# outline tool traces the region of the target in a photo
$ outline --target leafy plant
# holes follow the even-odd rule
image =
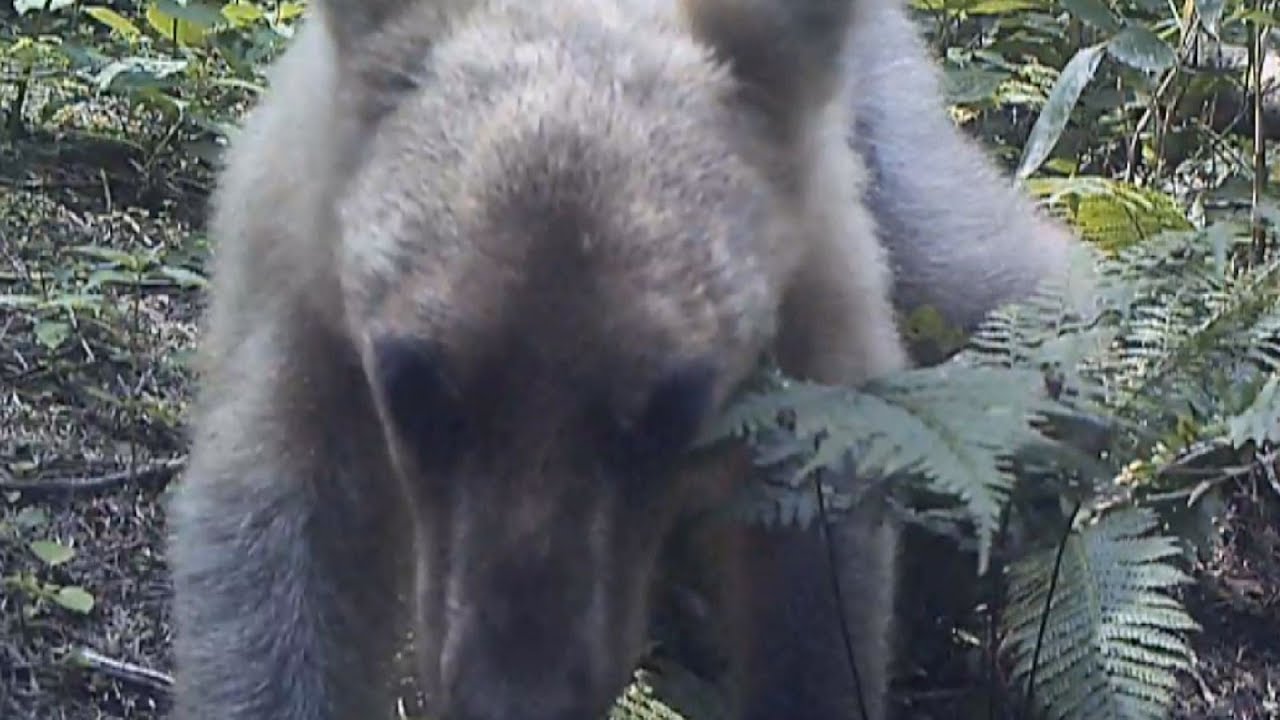
[[[1280,259],[1241,265],[1232,249],[1242,241],[1228,223],[1197,231],[1165,232],[1097,259],[1097,306],[1081,315],[1068,287],[1047,288],[1032,299],[993,312],[964,351],[943,365],[900,373],[853,390],[825,388],[772,374],[733,406],[714,437],[745,436],[757,450],[757,463],[768,472],[749,504],[757,521],[810,523],[820,519],[815,478],[846,508],[866,492],[886,490],[899,500],[907,518],[974,538],[981,570],[1001,537],[1027,538],[1003,547],[1011,557],[1000,645],[1016,682],[1036,681],[1031,694],[1038,709],[1060,718],[1155,718],[1168,711],[1176,672],[1188,669],[1193,658],[1185,635],[1196,627],[1176,597],[1185,576],[1178,566],[1180,542],[1161,519],[1165,506],[1154,500],[1180,481],[1161,471],[1196,446],[1264,446],[1280,435],[1276,379],[1280,346]],[[1104,427],[1108,439],[1099,453],[1073,435],[1072,427]],[[921,492],[953,499],[949,508],[916,512]],[[1015,531],[999,536],[999,521],[1007,511]],[[1133,478],[1134,463],[1150,468],[1145,478]],[[1028,491],[1040,499],[1030,504],[1017,500]]]
[[[27,617],[35,617],[47,603],[52,603],[72,612],[83,615],[91,612],[95,603],[93,595],[83,587],[44,580],[33,572],[17,572],[0,577],[0,584],[12,592],[19,593],[33,602],[22,606]],[[54,540],[41,539],[26,542],[27,549],[47,568],[60,566],[74,558],[76,553],[74,548]],[[47,524],[47,516],[40,510],[28,508],[17,513],[13,524],[0,523],[0,542],[15,542],[28,531],[34,530]]]
[[[1173,700],[1177,671],[1186,670],[1192,653],[1184,633],[1198,628],[1168,591],[1188,579],[1171,561],[1181,552],[1172,537],[1154,534],[1158,523],[1155,514],[1144,508],[1128,508],[1075,527],[1060,548],[1035,551],[1011,567],[1005,623],[1007,649],[1013,658],[1013,676],[1024,683],[1039,670],[1035,700],[1051,717],[1131,720],[1164,718]],[[1056,576],[1057,583],[1046,583],[1044,579]]]
[[[305,6],[303,2],[255,2],[243,0],[228,3],[202,0],[146,0],[137,16],[106,5],[34,0],[15,0],[14,6],[23,22],[23,31],[8,40],[0,33],[0,61],[9,56],[22,65],[21,91],[9,110],[10,130],[19,128],[27,95],[25,89],[34,79],[58,77],[81,84],[86,91],[116,94],[166,119],[169,124],[190,124],[191,129],[221,137],[232,130],[246,95],[259,92],[264,66],[283,46]],[[44,113],[55,112],[58,104],[45,106]]]

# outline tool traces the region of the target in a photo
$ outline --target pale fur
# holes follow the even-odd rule
[[[849,76],[855,121],[848,134],[850,145],[865,158],[870,171],[867,201],[879,224],[880,239],[889,252],[893,272],[895,304],[906,313],[926,305],[935,309],[952,325],[968,332],[997,305],[1026,297],[1050,276],[1066,282],[1079,309],[1087,311],[1091,302],[1091,284],[1087,264],[1080,277],[1069,277],[1072,253],[1088,251],[1064,226],[1040,212],[1026,194],[994,166],[979,144],[954,124],[943,103],[939,69],[900,0],[876,0],[861,4],[849,44],[848,63],[857,70]],[[918,359],[932,362],[937,356],[921,355]]]
[[[897,50],[850,47],[842,64],[830,56],[847,38],[789,36],[845,26],[854,3],[835,0],[619,0],[615,2],[503,0],[331,0],[318,4],[268,78],[271,88],[233,141],[213,204],[214,267],[190,467],[172,508],[176,606],[176,715],[182,720],[349,720],[382,717],[390,710],[385,688],[408,575],[429,700],[462,713],[443,688],[464,673],[487,672],[493,685],[467,696],[464,720],[507,717],[518,707],[526,720],[584,720],[639,652],[655,551],[680,496],[652,518],[630,517],[606,479],[537,470],[557,457],[564,407],[534,408],[534,394],[568,392],[512,382],[530,401],[509,410],[522,427],[498,456],[473,460],[503,468],[492,494],[435,500],[394,431],[379,385],[376,341],[387,334],[435,341],[463,370],[479,368],[487,350],[476,338],[497,336],[579,370],[610,369],[619,408],[633,408],[674,359],[704,356],[718,361],[712,404],[717,408],[770,348],[794,374],[835,383],[855,383],[908,365],[891,318],[889,266],[877,235],[884,232],[898,287],[917,294],[917,275],[965,311],[991,304],[982,279],[1018,292],[1047,266],[1003,258],[1014,233],[931,255],[933,236],[910,222],[917,214],[942,222],[1006,212],[1018,224],[1033,216],[983,165],[955,167],[967,204],[957,204],[927,178],[948,174],[907,162],[919,137],[897,123],[939,127],[936,92],[921,105],[874,79]],[[823,551],[814,532],[737,530],[725,567],[724,608],[743,718],[846,718],[858,693],[874,720],[886,716],[897,530],[870,505],[837,530],[862,687],[850,688],[830,603]],[[539,640],[564,621],[541,662],[514,667],[499,652],[475,656],[462,620],[492,605],[497,616],[529,610],[507,605],[524,598],[546,614],[526,616]],[[491,211],[495,203],[529,198],[536,213],[562,206],[544,192],[547,179],[566,182],[572,219],[596,230],[564,249],[591,271],[562,284],[538,274],[560,246],[550,233]],[[565,584],[583,597],[579,614],[563,615],[554,586],[518,584],[529,598],[476,595],[487,562],[508,552],[534,563],[561,555],[582,569]],[[716,496],[721,469],[694,470],[690,488]],[[582,139],[590,183],[560,163]],[[890,35],[916,67],[929,64],[910,37]],[[545,680],[560,671],[584,671],[583,688]],[[582,496],[585,515],[559,514],[564,494]],[[870,151],[848,152],[848,132],[864,127]],[[525,320],[523,332],[493,330],[514,312]],[[855,25],[852,39],[870,46],[883,41]],[[605,75],[589,93],[583,67]],[[588,336],[569,331],[571,319],[589,323]],[[947,133],[929,147],[959,143]],[[955,276],[933,285],[951,262]]]
[[[784,368],[794,374],[827,383],[856,385],[868,379],[904,368],[909,362],[893,321],[890,272],[885,250],[878,239],[875,219],[862,200],[867,184],[867,172],[860,155],[833,151],[841,145],[851,121],[847,96],[842,92],[805,130],[809,135],[800,147],[808,155],[805,165],[811,169],[804,215],[812,240],[806,244],[809,249],[790,288],[782,323],[779,353]]]

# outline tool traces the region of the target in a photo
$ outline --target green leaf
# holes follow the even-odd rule
[[[160,36],[170,40],[184,47],[201,45],[204,41],[206,31],[201,25],[165,12],[154,2],[147,9],[145,15],[147,22]]]
[[[100,269],[89,274],[84,286],[84,290],[91,290],[104,285],[120,285],[131,286],[137,283],[137,274],[114,269]]]
[[[1073,720],[1163,720],[1173,703],[1177,672],[1190,669],[1193,652],[1185,636],[1199,627],[1169,591],[1190,580],[1175,563],[1181,552],[1176,537],[1157,534],[1158,519],[1150,509],[1129,508],[1106,514],[1097,522],[1074,530],[1066,541],[1058,584],[1050,603],[1034,696],[1045,716]],[[1023,683],[1028,679],[1057,553],[1053,547],[1016,562],[1009,569],[1008,603],[1002,621],[1008,642],[1004,650],[1013,657],[1013,675]]]
[[[282,21],[289,21],[301,17],[306,6],[302,3],[296,2],[283,2],[278,9],[279,19]]]
[[[162,275],[184,287],[202,288],[208,286],[208,280],[200,274],[187,268],[171,266],[163,266],[158,270]]]
[[[38,342],[44,347],[50,350],[54,350],[61,346],[71,334],[71,327],[67,322],[52,320],[47,320],[36,323],[34,327],[34,334]]]
[[[134,254],[116,248],[94,245],[77,245],[70,249],[77,254],[93,257],[119,265],[132,268],[137,266],[143,261]]]
[[[970,15],[998,15],[1042,8],[1046,3],[1042,0],[972,0],[974,1],[961,3],[964,12]]]
[[[1107,4],[1102,0],[1061,0],[1062,6],[1072,15],[1087,24],[1108,33],[1114,33],[1120,29],[1121,25]]]
[[[1107,44],[1108,53],[1121,62],[1140,70],[1154,72],[1162,71],[1174,65],[1176,61],[1176,56],[1173,50],[1153,32],[1145,27],[1137,24],[1129,24]]]
[[[942,313],[933,306],[926,305],[913,309],[901,322],[901,331],[904,338],[914,344],[929,343],[937,347],[938,356],[946,356],[966,345],[968,337],[964,330],[947,322]]]
[[[1176,199],[1154,189],[1099,177],[1078,176],[1064,181],[1056,178],[1035,178],[1027,181],[1027,189],[1035,195],[1054,195],[1054,203],[1082,236],[1103,251],[1113,252],[1143,241],[1165,230],[1189,230],[1193,227],[1186,217],[1183,207]]]
[[[1246,22],[1251,23],[1263,28],[1270,27],[1280,23],[1280,21],[1275,14],[1266,10],[1258,9],[1241,9],[1230,16],[1231,22]]]
[[[1220,23],[1225,3],[1225,0],[1195,0],[1196,7],[1200,25],[1212,36],[1217,37]]]
[[[138,38],[142,34],[135,24],[110,8],[102,6],[88,6],[83,9],[86,14],[125,38],[131,40]]]
[[[156,58],[131,57],[114,61],[98,72],[92,80],[98,89],[103,91],[114,89],[134,90],[155,87],[165,87],[167,78],[185,71],[189,63],[183,59],[172,60]]]
[[[237,27],[248,25],[263,19],[263,11],[258,7],[250,3],[240,2],[232,2],[222,7],[220,13],[228,20]]]
[[[1025,179],[1035,172],[1048,157],[1059,139],[1081,94],[1093,77],[1107,45],[1098,44],[1080,49],[1064,67],[1033,127],[1024,149],[1016,174],[1017,179]]]
[[[14,519],[14,524],[21,529],[33,529],[47,524],[48,520],[48,513],[41,508],[33,507],[28,506],[19,510]]]
[[[13,6],[20,16],[31,11],[57,11],[73,5],[76,0],[13,0]]]
[[[95,600],[92,594],[78,586],[63,586],[56,592],[53,599],[64,608],[80,614],[88,614],[95,605]]]
[[[74,548],[55,541],[45,540],[37,540],[29,543],[29,547],[40,560],[52,567],[67,562],[76,555]]]
[[[1250,442],[1260,447],[1267,443],[1275,444],[1280,441],[1280,378],[1274,376],[1269,377],[1263,387],[1246,410],[1228,420],[1228,438],[1234,447],[1239,448]]]
[[[777,491],[753,503],[761,510],[751,513],[771,524],[773,518],[792,518],[804,525],[812,514],[811,489],[804,481],[819,467],[861,478],[920,475],[933,493],[953,498],[974,523],[977,532],[979,570],[984,571],[1001,512],[1014,481],[1005,460],[1019,450],[1051,445],[1031,424],[1051,405],[1041,391],[1043,381],[1039,371],[948,364],[900,372],[872,381],[857,389],[788,380],[783,387],[742,394],[718,419],[710,434],[714,438],[747,434],[757,449],[757,465],[794,465]],[[855,499],[845,492],[835,505],[847,507]],[[792,417],[787,427],[778,425],[779,415]]]
[[[102,295],[87,293],[71,293],[73,294],[60,295],[41,303],[41,308],[80,310],[96,310],[102,307],[104,300]]]
[[[0,294],[0,307],[9,308],[26,308],[39,306],[43,300],[39,296],[31,294],[24,294],[20,295],[10,294]]]
[[[164,15],[184,21],[202,30],[209,30],[220,26],[228,22],[220,7],[204,3],[197,0],[188,0],[184,2],[180,2],[173,0],[155,0],[150,6]]]
[[[978,68],[949,68],[944,69],[943,82],[943,91],[946,102],[950,104],[974,103],[990,99],[1003,81],[1009,77],[1010,73]]]
[[[90,70],[108,62],[109,58],[98,49],[75,41],[70,38],[65,38],[57,47],[57,52],[68,60],[72,69],[83,70]]]

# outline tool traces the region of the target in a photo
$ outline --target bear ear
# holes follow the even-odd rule
[[[422,462],[432,466],[444,464],[462,449],[467,427],[464,404],[458,392],[448,381],[442,356],[433,344],[419,339],[384,335],[373,342],[373,384],[394,430],[407,446],[411,447]]]
[[[477,0],[319,0],[318,4],[325,16],[325,21],[340,50],[346,51],[390,23],[401,20],[411,24],[414,37],[429,43],[437,42],[448,34],[450,28],[463,16],[477,4]]]
[[[766,118],[780,130],[792,129],[830,101],[840,90],[845,49],[855,13],[855,0],[682,0],[682,8],[692,33],[711,48],[730,68],[742,87],[744,101],[764,112]]]

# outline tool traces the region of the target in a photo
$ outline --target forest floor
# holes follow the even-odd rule
[[[139,147],[111,139],[87,139],[80,133],[36,136],[0,145],[0,494],[0,718],[7,720],[149,719],[164,716],[172,635],[164,541],[166,495],[179,480],[185,442],[182,421],[190,394],[188,366],[201,298],[198,273],[208,253],[200,229],[209,187],[209,172],[170,148]],[[1188,604],[1205,631],[1197,636],[1198,666],[1181,686],[1177,718],[1280,719],[1280,499],[1265,478],[1240,478],[1229,489],[1217,545],[1187,590]],[[955,669],[961,662],[946,661],[922,670],[927,682],[901,687],[899,700],[913,718],[964,718],[962,697],[983,691],[978,681]],[[106,115],[117,136],[127,135],[123,112]],[[82,127],[101,121],[95,116],[72,123]]]

